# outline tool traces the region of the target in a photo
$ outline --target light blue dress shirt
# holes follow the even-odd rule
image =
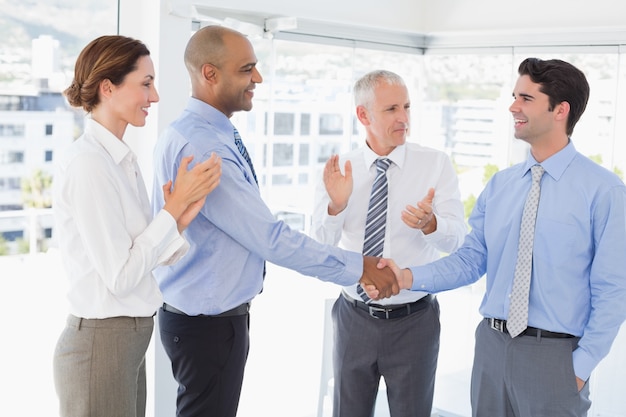
[[[362,275],[363,259],[361,254],[342,250],[333,246],[321,244],[301,233],[290,229],[283,221],[277,221],[261,198],[258,187],[248,164],[238,151],[234,141],[234,126],[224,114],[200,100],[190,98],[187,108],[163,133],[156,144],[154,156],[155,176],[153,198],[153,211],[158,212],[164,204],[161,186],[170,179],[174,179],[183,157],[193,155],[196,162],[205,160],[214,152],[222,158],[222,174],[219,186],[209,194],[201,211],[184,233],[191,246],[187,255],[174,265],[157,268],[155,274],[165,302],[191,315],[204,314],[212,315],[221,313],[251,300],[262,290],[264,264],[265,260],[310,276],[344,285],[355,284]]]
[[[607,353],[626,315],[626,187],[618,177],[577,152],[571,142],[565,148],[540,164],[547,170],[541,181],[541,192],[536,223],[529,307],[529,326],[555,332],[568,333],[582,338],[573,355],[575,374],[586,381],[592,371]],[[479,197],[470,218],[471,231],[464,243],[454,254],[427,265],[412,268],[414,290],[437,292],[473,283],[486,273],[486,291],[479,311],[485,317],[507,319],[516,259],[520,224],[524,202],[531,185],[530,167],[538,163],[530,155],[527,161],[499,172],[493,177]]]

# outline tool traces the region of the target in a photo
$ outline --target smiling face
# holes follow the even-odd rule
[[[130,124],[134,126],[144,126],[148,112],[151,103],[158,102],[159,96],[154,85],[155,73],[153,63],[149,55],[145,55],[140,57],[137,61],[135,70],[127,74],[121,84],[116,86],[111,84],[111,97],[108,108],[114,113],[119,122],[125,125]]]
[[[556,109],[550,109],[549,97],[540,91],[540,84],[532,82],[528,75],[523,75],[518,78],[513,93],[514,100],[509,109],[514,119],[514,136],[531,144],[536,143],[542,139],[552,136],[559,125],[555,123]]]
[[[215,99],[213,105],[230,118],[234,112],[251,110],[255,86],[263,80],[256,66],[257,59],[252,46],[248,39],[238,34],[228,33],[223,37],[224,49],[229,52],[219,67],[215,67],[217,82],[214,95]]]
[[[397,85],[381,82],[374,90],[374,98],[370,104],[357,106],[357,116],[366,129],[367,133],[367,144],[377,155],[388,155],[396,147],[404,144],[409,130],[410,122],[410,102],[407,88],[403,85]]]

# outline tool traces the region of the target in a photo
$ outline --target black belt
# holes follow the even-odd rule
[[[239,306],[225,312],[219,314],[213,315],[206,315],[202,314],[195,316],[191,316],[185,313],[166,303],[163,303],[163,310],[168,312],[186,316],[195,317],[222,317],[237,316],[244,315],[248,313],[250,309],[250,303],[244,303]]]
[[[545,330],[532,327],[528,327],[519,335],[530,336],[548,338],[573,338],[576,337],[570,334],[553,332]],[[506,327],[506,320],[497,319],[491,318],[486,318],[491,328],[497,331],[508,334],[508,331]]]
[[[422,310],[428,306],[434,297],[429,294],[418,300],[412,303],[396,305],[388,305],[370,304],[350,298],[345,292],[342,292],[343,297],[354,307],[362,310],[368,313],[372,317],[378,319],[394,319],[404,317],[416,312]]]

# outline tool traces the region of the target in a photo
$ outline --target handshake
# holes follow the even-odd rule
[[[408,269],[400,269],[392,259],[364,256],[363,259],[363,274],[359,282],[369,297],[373,300],[377,300],[390,297],[398,294],[401,289],[411,289],[413,281],[412,272]]]

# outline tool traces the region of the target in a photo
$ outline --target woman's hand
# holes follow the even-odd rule
[[[183,231],[197,215],[203,206],[207,195],[211,192],[218,186],[221,175],[221,159],[213,152],[210,158],[202,162],[197,164],[193,168],[187,169],[193,158],[193,156],[183,158],[177,174],[176,180],[173,185],[171,180],[163,186],[163,190],[165,202],[164,209],[168,211],[174,218],[177,222],[179,232]]]

